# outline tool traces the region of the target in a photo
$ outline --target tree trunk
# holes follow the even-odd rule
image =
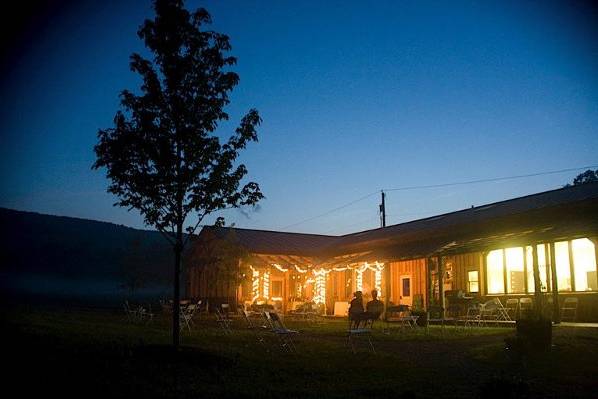
[[[179,223],[177,227],[176,241],[174,248],[175,255],[174,276],[173,308],[173,343],[174,349],[178,349],[180,342],[180,281],[181,259],[181,255],[183,246],[182,237],[182,224]]]

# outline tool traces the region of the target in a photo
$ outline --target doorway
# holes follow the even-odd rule
[[[412,306],[412,294],[411,279],[411,275],[402,275],[400,278],[400,304]]]

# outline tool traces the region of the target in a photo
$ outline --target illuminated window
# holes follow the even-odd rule
[[[575,286],[576,291],[597,291],[598,289],[597,273],[596,268],[596,256],[594,243],[590,240],[586,238],[572,240],[572,246],[574,270]],[[559,281],[559,289],[560,287],[560,279]]]
[[[548,291],[548,280],[547,278],[548,274],[549,266],[546,261],[546,244],[538,244],[537,247],[537,252],[539,272],[540,276],[541,288],[542,293]],[[533,273],[533,259],[532,246],[527,246],[526,249],[527,274],[528,286],[528,292],[532,293],[535,292],[535,283]]]
[[[569,258],[569,250],[567,241],[561,242],[555,242],[555,253],[556,269],[558,289],[560,291],[571,291],[571,272]]]
[[[489,294],[500,294],[504,293],[504,279],[503,256],[503,250],[495,250],[489,252],[487,256],[487,285]]]
[[[509,248],[505,249],[505,256],[507,279],[507,293],[525,293],[524,258],[523,248],[519,247],[514,248]]]
[[[479,291],[479,275],[478,271],[468,271],[468,292],[471,293],[478,293]]]

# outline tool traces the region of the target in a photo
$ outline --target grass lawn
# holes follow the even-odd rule
[[[122,313],[96,310],[67,310],[20,308],[2,311],[5,364],[13,365],[4,374],[9,387],[13,384],[20,396],[28,397],[32,394],[71,396],[207,398],[212,397],[241,398],[339,398],[378,397],[393,398],[466,397],[506,398],[513,397],[598,397],[598,329],[554,327],[554,348],[549,354],[523,357],[516,356],[505,349],[504,339],[515,334],[513,328],[479,328],[466,331],[447,328],[443,334],[438,327],[431,327],[430,332],[395,332],[387,336],[379,329],[373,333],[377,354],[369,353],[366,341],[360,342],[358,354],[352,354],[346,345],[346,321],[327,321],[317,326],[287,320],[288,327],[301,331],[296,338],[297,354],[288,354],[280,351],[275,337],[265,332],[266,347],[259,344],[254,333],[245,329],[242,320],[235,321],[233,335],[224,335],[211,318],[198,322],[191,333],[183,332],[183,349],[177,356],[164,349],[170,342],[169,320],[160,317],[148,326],[125,323]]]

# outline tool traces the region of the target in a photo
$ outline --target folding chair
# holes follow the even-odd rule
[[[126,317],[126,320],[131,323],[135,322],[138,318],[138,314],[137,311],[132,309],[129,304],[128,300],[125,300],[123,306]]]
[[[499,313],[498,306],[496,302],[496,298],[491,300],[487,301],[480,305],[480,326],[486,326],[488,325],[487,321],[497,321],[499,318]]]
[[[148,304],[148,307],[146,308],[142,306],[140,307],[139,308],[137,312],[138,314],[139,321],[142,322],[145,320],[145,323],[148,324],[152,322],[154,317],[154,313],[153,313],[151,308],[151,304]]]
[[[396,323],[399,325],[399,329],[402,331],[407,328],[414,329],[417,324],[417,320],[419,316],[413,316],[410,309],[408,305],[400,305],[396,306],[389,306],[384,319],[385,325],[385,332],[390,333],[390,323]]]
[[[517,298],[509,298],[511,299],[507,299],[505,309],[507,313],[511,320],[516,320],[518,317],[519,303],[519,299]]]
[[[264,316],[270,326],[272,332],[276,334],[279,338],[280,346],[282,350],[286,350],[288,352],[296,352],[296,348],[292,336],[299,333],[298,331],[289,329],[285,326],[283,322],[277,313],[265,311]]]
[[[561,308],[561,321],[566,321],[575,322],[577,318],[578,298],[574,297],[566,297]]]
[[[265,342],[264,338],[260,332],[268,327],[263,325],[259,325],[253,322],[250,312],[244,309],[240,309],[241,316],[242,316],[246,323],[246,327],[254,333],[255,337],[259,343],[263,346],[265,346]]]
[[[499,298],[495,298],[492,300],[495,306],[496,310],[496,320],[508,321],[512,321],[507,310],[503,305]]]
[[[362,319],[349,316],[349,326],[347,338],[347,343],[350,347],[353,354],[357,353],[355,344],[356,344],[355,340],[361,336],[366,338],[369,344],[372,353],[376,353],[371,337],[374,323],[375,319],[373,318]]]
[[[194,304],[190,304],[183,308],[180,314],[179,320],[180,328],[182,329],[186,326],[189,332],[191,331],[191,327],[193,324],[193,318],[198,307]]]
[[[468,307],[464,323],[464,327],[475,327],[473,326],[479,327],[481,323],[481,309],[482,305],[478,303],[471,303]]]
[[[216,308],[216,319],[217,323],[221,328],[225,334],[230,334],[232,331],[230,327],[230,324],[232,320],[228,318],[228,314],[222,311],[218,308]],[[224,303],[222,306],[224,307]]]

